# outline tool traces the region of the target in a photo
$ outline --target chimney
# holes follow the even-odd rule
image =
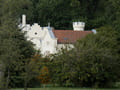
[[[22,26],[26,26],[26,15],[24,13],[22,16]]]
[[[85,23],[83,22],[73,22],[73,27],[74,31],[84,31],[85,25]]]

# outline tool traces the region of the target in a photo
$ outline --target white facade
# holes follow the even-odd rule
[[[63,44],[59,44],[57,43],[57,39],[54,34],[51,27],[49,25],[46,27],[42,27],[36,23],[35,23],[31,26],[28,24],[26,24],[26,15],[22,15],[22,24],[18,26],[22,29],[22,32],[26,32],[25,36],[26,36],[28,41],[29,40],[35,45],[34,48],[41,51],[41,54],[45,55],[48,54],[53,54],[57,52],[56,48],[57,49],[60,50],[60,49],[65,47],[65,45]],[[73,27],[74,31],[84,31],[85,23],[83,22],[73,22]],[[73,48],[73,45],[72,44],[68,44],[69,46],[69,47]]]
[[[31,26],[28,24],[26,24],[26,17],[24,14],[22,17],[22,25],[21,23],[20,27],[22,30],[22,32],[26,32],[26,35],[24,35],[28,38],[26,39],[29,40],[35,45],[34,48],[41,51],[42,54],[52,54],[56,53],[57,41],[57,37],[56,39],[52,31],[52,28],[48,26],[49,27],[42,27],[36,23],[35,23]]]

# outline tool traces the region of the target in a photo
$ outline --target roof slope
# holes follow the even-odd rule
[[[61,44],[64,43],[75,43],[78,39],[82,38],[91,33],[93,32],[91,31],[80,31],[66,30],[53,30],[53,32],[55,36],[58,40],[59,45],[61,42]]]

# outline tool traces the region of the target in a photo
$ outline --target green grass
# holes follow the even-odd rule
[[[30,88],[27,90],[120,90],[120,89],[98,89],[86,88],[68,88],[56,87],[51,87],[49,88]],[[22,89],[10,89],[13,90],[25,90],[21,88]]]

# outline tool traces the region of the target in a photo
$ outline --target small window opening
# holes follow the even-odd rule
[[[35,32],[35,35],[37,35],[37,32]]]
[[[64,40],[68,40],[68,38],[66,37],[64,37]]]

